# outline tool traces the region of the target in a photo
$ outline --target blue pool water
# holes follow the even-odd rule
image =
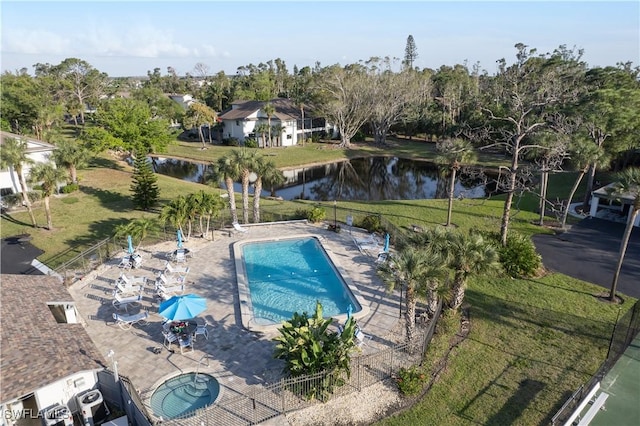
[[[254,319],[257,323],[272,324],[291,319],[294,312],[308,312],[311,316],[315,310],[316,301],[320,301],[323,307],[323,316],[328,317],[346,313],[350,303],[354,313],[360,310],[360,306],[336,269],[317,238],[307,237],[303,238],[274,241],[248,243],[242,246],[242,251]]]
[[[150,404],[153,412],[157,417],[161,417],[166,420],[179,417],[211,404],[217,399],[220,391],[220,387],[218,381],[213,377],[207,374],[198,373],[196,379],[196,373],[187,373],[179,375],[168,380],[161,384],[153,393],[150,400]]]

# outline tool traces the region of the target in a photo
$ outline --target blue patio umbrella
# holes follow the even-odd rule
[[[206,300],[200,296],[193,294],[184,294],[186,295],[174,296],[160,304],[158,313],[165,318],[172,321],[181,321],[191,319],[195,317],[206,309]]]
[[[134,252],[135,251],[133,246],[131,234],[127,236],[128,244],[128,254],[132,255]]]
[[[351,304],[349,304],[347,308],[347,320],[348,322],[352,314],[353,308]]]
[[[383,252],[387,253],[389,250],[390,239],[390,235],[387,233],[386,232],[384,245],[383,250]]]
[[[177,247],[179,248],[183,248],[183,245],[181,229],[180,231],[178,228],[177,233]]]

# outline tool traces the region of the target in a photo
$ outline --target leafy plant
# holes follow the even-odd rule
[[[401,368],[398,373],[396,380],[399,390],[405,395],[409,396],[418,394],[424,387],[427,376],[417,367],[414,366],[409,368]]]
[[[363,218],[356,226],[361,228],[366,229],[370,232],[383,232],[384,230],[381,224],[380,215],[368,215]]]
[[[316,207],[313,208],[308,210],[306,210],[306,219],[313,223],[318,223],[325,219],[326,215],[326,211],[322,208]]]
[[[79,185],[76,183],[72,183],[62,187],[62,192],[66,194],[68,194],[79,190]]]
[[[247,148],[258,148],[258,142],[253,138],[245,138],[244,142],[244,146]]]
[[[355,322],[351,319],[346,323],[343,331],[339,334],[328,329],[333,320],[323,318],[321,302],[317,302],[314,315],[310,317],[305,311],[301,314],[295,312],[291,320],[283,323],[282,327],[278,329],[280,335],[272,339],[277,342],[274,352],[274,358],[285,360],[285,371],[295,377],[323,372],[327,373],[319,378],[311,379],[297,390],[302,391],[307,399],[315,399],[326,400],[336,386],[344,385],[343,375],[350,376],[350,352],[354,347]]]

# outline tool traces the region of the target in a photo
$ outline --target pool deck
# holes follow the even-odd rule
[[[113,350],[119,373],[130,378],[146,404],[157,386],[168,378],[181,373],[197,370],[208,373],[217,378],[221,386],[220,400],[231,398],[239,393],[248,393],[251,388],[274,382],[280,378],[283,362],[273,358],[275,332],[258,333],[248,331],[242,325],[232,244],[240,240],[313,234],[323,237],[323,245],[331,250],[333,257],[348,273],[350,278],[368,305],[369,313],[358,321],[364,331],[373,338],[364,347],[365,354],[403,341],[404,327],[399,318],[399,293],[386,294],[384,282],[376,275],[376,253],[369,254],[360,252],[353,239],[366,237],[365,231],[343,227],[341,234],[326,230],[326,225],[316,225],[303,222],[289,222],[256,225],[242,225],[249,230],[244,233],[216,233],[214,242],[194,237],[183,245],[192,251],[185,293],[195,293],[207,299],[207,310],[198,316],[210,323],[208,340],[200,336],[192,352],[181,354],[177,347],[173,354],[163,348],[159,354],[154,353],[154,348],[162,347],[161,323],[163,318],[157,314],[158,301],[155,297],[153,281],[148,282],[143,292],[143,302],[140,308],[150,313],[148,325],[123,330],[113,323],[112,315],[115,310],[111,304],[114,281],[123,270],[117,267],[120,258],[115,258],[97,271],[69,288],[87,332],[103,355]],[[166,263],[166,253],[175,250],[176,242],[167,242],[141,250],[143,261],[141,268],[126,272],[131,276],[145,276],[154,280]],[[129,313],[135,313],[137,309],[129,309]]]

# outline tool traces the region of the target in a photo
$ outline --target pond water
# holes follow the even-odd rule
[[[272,188],[263,187],[263,196],[270,195],[280,197],[286,200],[301,199],[318,201],[345,200],[371,201],[446,198],[448,189],[448,172],[441,173],[436,165],[429,162],[389,157],[370,157],[349,160],[317,166],[296,168],[283,171],[287,182],[280,187]],[[155,172],[180,179],[204,184],[209,165],[186,161],[153,156],[152,161]],[[459,172],[454,191],[456,197],[473,198],[483,198],[489,195],[490,191],[478,170],[470,169]],[[241,191],[241,185],[236,182],[235,191]],[[219,188],[224,188],[222,181]]]

